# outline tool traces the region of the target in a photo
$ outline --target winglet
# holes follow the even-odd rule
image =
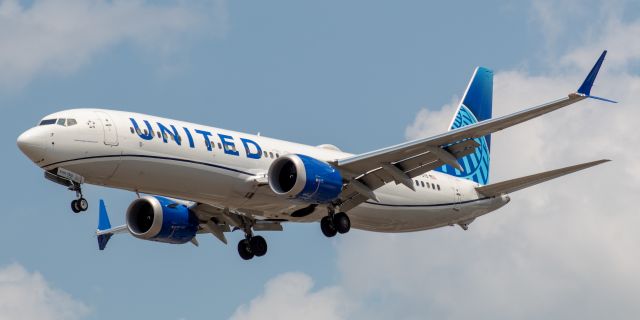
[[[590,92],[598,73],[601,66],[607,53],[607,50],[604,50],[595,64],[587,76],[582,84],[577,91],[577,93],[587,96],[590,96]]]
[[[105,204],[101,198],[100,203],[99,212],[98,227],[98,231],[102,231],[111,229],[111,225],[108,216]],[[104,250],[107,244],[113,233],[105,233],[97,235],[98,244],[99,246],[99,250]]]

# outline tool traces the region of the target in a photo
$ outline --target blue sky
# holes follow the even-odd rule
[[[324,239],[317,224],[285,226],[285,232],[267,234],[269,255],[246,263],[237,256],[235,243],[242,235],[232,234],[229,247],[206,235],[199,237],[200,247],[158,244],[123,236],[113,238],[104,252],[98,251],[94,236],[98,199],[105,198],[113,223],[120,223],[133,194],[92,186],[84,188],[92,207],[85,215],[72,215],[68,205],[74,194],[43,179],[42,174],[15,146],[15,138],[46,114],[73,107],[102,107],[142,112],[310,144],[332,143],[349,152],[363,152],[442,130],[475,65],[496,69],[496,115],[560,97],[575,88],[603,48],[611,49],[600,89],[615,99],[631,101],[637,95],[640,24],[639,5],[630,1],[485,1],[481,2],[287,1],[256,2],[224,1],[4,1],[0,1],[0,105],[4,114],[2,134],[5,203],[0,226],[0,296],[14,294],[23,283],[26,304],[42,306],[39,319],[155,318],[159,319],[286,318],[304,311],[325,319],[382,318],[421,319],[428,315],[444,318],[465,318],[467,312],[482,318],[562,318],[587,302],[585,318],[611,313],[613,317],[640,311],[627,297],[640,293],[639,258],[634,246],[627,256],[615,252],[640,240],[628,226],[638,221],[623,199],[631,199],[640,177],[637,151],[627,150],[638,141],[626,120],[639,113],[623,102],[615,108],[589,103],[580,111],[559,114],[552,126],[541,121],[495,139],[494,177],[512,177],[571,163],[618,155],[618,162],[594,174],[565,180],[581,192],[567,193],[560,183],[525,193],[500,214],[484,217],[466,233],[451,228],[407,235],[379,235],[356,231],[338,239]],[[566,212],[592,212],[583,232],[560,229],[582,219]],[[613,208],[597,202],[598,196],[622,197]],[[548,242],[549,235],[569,235],[561,244]],[[494,271],[513,281],[496,286]],[[454,296],[464,298],[465,311],[453,307]],[[623,173],[629,178],[622,186],[609,177]],[[580,277],[580,264],[593,265],[595,269]],[[615,267],[598,265],[603,253]],[[497,298],[484,304],[471,303],[489,295]],[[561,137],[549,148],[550,131]],[[629,196],[611,193],[612,188],[625,189]],[[0,318],[11,313],[0,304]],[[585,243],[596,244],[594,251],[585,250]],[[38,288],[47,288],[41,296],[34,294]],[[540,228],[517,229],[523,224]],[[521,269],[530,263],[539,269]]]

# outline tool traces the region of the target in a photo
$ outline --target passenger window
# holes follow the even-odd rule
[[[279,158],[279,154],[277,152],[276,154],[276,158]]]
[[[440,189],[440,185],[438,183],[437,188],[439,191]]]
[[[433,189],[435,190],[436,188],[435,184],[431,183],[433,184],[431,184]]]
[[[72,126],[77,124],[77,121],[75,119],[71,118],[72,119],[67,119],[67,126]]]
[[[420,181],[422,187],[425,187],[425,185],[423,181]]]
[[[144,129],[144,135],[148,135],[149,133],[147,129]]]
[[[142,135],[142,133],[140,129],[141,128],[136,128],[136,131],[138,135]]]
[[[427,181],[426,186],[429,190],[430,189],[430,185]]]
[[[416,186],[420,186],[419,182],[420,181],[416,180],[415,181]]]
[[[222,147],[221,143],[217,143],[219,149],[222,149]]]
[[[274,156],[272,152],[269,152],[270,156],[270,158],[274,158]]]
[[[130,130],[133,135],[135,132],[133,128],[134,127],[130,127]]]
[[[65,119],[62,118],[57,120],[57,124],[61,126],[65,126]]]
[[[39,125],[49,125],[54,124],[56,123],[56,119],[44,119],[46,120],[42,120]]]
[[[264,157],[267,158],[268,158],[268,152],[266,151],[264,151]]]
[[[158,130],[157,135],[157,136],[160,140],[161,137],[161,134]]]

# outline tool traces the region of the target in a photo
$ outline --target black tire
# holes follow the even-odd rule
[[[267,252],[268,247],[267,244],[266,240],[261,236],[255,236],[251,238],[250,242],[251,250],[255,256],[259,257],[264,256]]]
[[[85,198],[81,198],[76,201],[77,205],[81,212],[82,211],[87,211],[89,206],[88,203],[88,202]]]
[[[238,242],[238,252],[240,256],[243,260],[249,260],[253,258],[254,254],[251,250],[250,244],[248,240],[245,239]]]
[[[344,234],[348,232],[349,232],[351,225],[349,217],[344,213],[342,212],[338,212],[340,213],[335,214],[333,218],[333,224],[335,228],[340,234]]]
[[[322,218],[320,222],[321,230],[324,235],[329,238],[334,237],[337,233],[337,231],[332,222],[330,218],[328,216],[323,218]]]
[[[79,213],[81,212],[81,208],[80,210],[78,202],[77,200],[73,200],[71,203],[71,208],[74,213]]]

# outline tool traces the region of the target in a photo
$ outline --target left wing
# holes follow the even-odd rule
[[[591,96],[590,91],[607,52],[604,51],[576,93],[569,93],[568,96],[548,103],[508,115],[483,121],[453,130],[431,137],[410,141],[393,146],[337,160],[332,163],[348,176],[350,180],[342,194],[340,208],[345,212],[360,204],[368,199],[377,200],[373,191],[389,182],[402,183],[413,190],[412,178],[447,164],[462,171],[457,159],[472,153],[479,144],[473,140],[538,117],[580,101],[587,98],[592,98],[612,102],[606,99]]]

